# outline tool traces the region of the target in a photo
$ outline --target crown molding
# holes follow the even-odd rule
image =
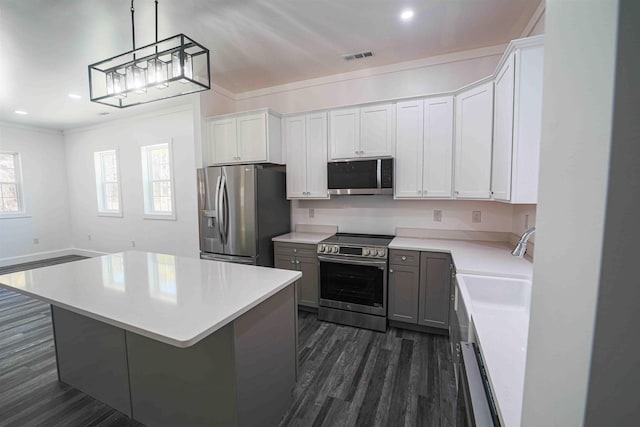
[[[0,121],[0,127],[16,129],[32,131],[42,133],[56,135],[63,135],[63,131],[56,129],[40,127],[26,124],[4,121]]]
[[[524,29],[523,30],[520,37],[522,38],[530,36],[531,32],[544,14],[546,8],[545,4],[545,0],[541,0]]]

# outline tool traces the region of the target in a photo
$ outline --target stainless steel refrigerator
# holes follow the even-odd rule
[[[198,169],[198,199],[201,258],[247,264],[266,266],[273,266],[273,250],[272,237],[290,232],[290,204],[286,197],[285,167],[268,165],[233,165],[209,167]]]

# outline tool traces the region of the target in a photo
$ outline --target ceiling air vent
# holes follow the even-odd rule
[[[365,52],[359,52],[359,53],[343,55],[343,58],[347,61],[349,61],[357,59],[362,59],[373,56],[373,54],[370,50]]]

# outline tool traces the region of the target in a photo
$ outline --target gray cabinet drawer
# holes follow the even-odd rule
[[[413,266],[418,267],[420,263],[420,252],[416,251],[411,251],[393,249],[389,251],[389,263],[393,265],[398,265]]]
[[[286,243],[274,242],[274,250],[276,255],[285,256],[295,256],[316,257],[317,245],[309,244],[296,244]]]

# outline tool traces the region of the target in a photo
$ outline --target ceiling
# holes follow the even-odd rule
[[[233,92],[238,93],[285,83],[481,47],[503,44],[519,36],[539,4],[538,0],[183,0],[159,0],[159,39],[183,32],[211,50],[212,82]],[[121,110],[89,102],[87,65],[131,49],[130,0],[0,0],[0,51],[3,55],[0,70],[0,121],[16,122],[57,129],[67,129],[156,108],[158,103]],[[135,4],[136,44],[140,46],[154,42],[154,0],[137,0]],[[367,50],[373,51],[374,57],[347,62],[341,56]],[[415,10],[414,18],[407,23],[399,19],[400,12],[407,8]],[[68,98],[69,92],[81,95],[79,100]],[[24,110],[29,114],[20,116],[14,110]],[[166,106],[176,101],[159,101]]]

